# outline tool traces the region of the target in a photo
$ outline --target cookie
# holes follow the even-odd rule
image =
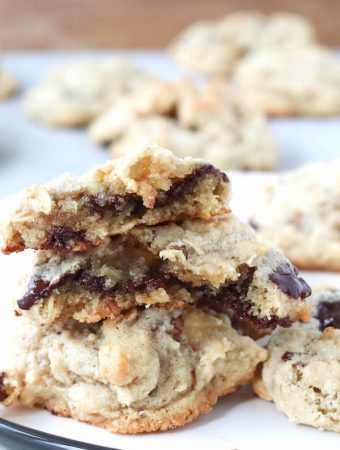
[[[254,389],[262,397],[267,400],[273,400],[278,409],[288,416],[290,421],[308,425],[340,433],[340,289],[324,287],[315,292],[311,298],[313,317],[310,322],[304,324],[296,323],[288,330],[278,330],[271,338],[268,346],[269,358],[263,365],[262,374],[254,383]]]
[[[315,40],[315,34],[312,26],[303,16],[285,13],[279,13],[271,15],[265,15],[257,12],[247,11],[239,11],[217,20],[197,22],[190,26],[180,34],[170,46],[170,52],[177,63],[192,70],[206,74],[227,74],[232,71],[239,60],[250,53],[259,49],[272,48],[279,52],[286,48],[294,48],[313,44]]]
[[[251,228],[234,217],[209,221],[186,221],[181,224],[169,224],[152,227],[136,227],[127,234],[115,238],[108,244],[83,253],[61,253],[42,251],[38,253],[36,263],[28,272],[23,283],[23,295],[18,301],[18,309],[41,323],[45,323],[72,318],[84,322],[94,322],[121,314],[133,307],[154,307],[169,310],[184,308],[191,304],[232,312],[239,320],[250,324],[257,329],[272,329],[279,325],[286,327],[296,320],[309,318],[309,306],[303,301],[310,293],[309,287],[284,257],[259,241]]]
[[[16,84],[15,80],[12,75],[2,68],[0,66],[0,99],[4,99],[14,94],[16,90]]]
[[[340,271],[340,160],[327,163],[313,163],[283,174],[271,179],[265,187],[251,219],[252,224],[261,238],[280,248],[291,261],[300,268],[317,270]]]
[[[125,159],[106,162],[80,177],[67,174],[45,185],[36,185],[4,200],[0,207],[1,214],[0,231],[3,252],[8,253],[26,249],[52,249],[72,251],[83,251],[95,246],[109,241],[111,236],[125,232],[138,224],[152,225],[171,220],[199,217],[206,218],[228,212],[229,182],[226,175],[205,161],[191,158],[178,159],[170,152],[155,145],[137,152],[133,152]]]
[[[89,61],[81,61],[58,68],[51,72],[41,84],[30,89],[27,93],[24,100],[24,108],[27,114],[32,118],[49,125],[66,127],[85,126],[124,95],[131,93],[145,85],[154,81],[156,77],[144,69],[137,67],[125,59],[111,59],[113,60]]]
[[[338,57],[330,51],[319,47],[312,47],[302,48],[279,52],[272,49],[251,54],[239,63],[234,75],[234,81],[241,94],[248,101],[250,105],[271,116],[287,116],[294,115],[317,116],[325,116],[336,115],[340,113],[340,62]]]
[[[233,392],[252,379],[258,363],[266,359],[267,351],[257,346],[250,338],[238,335],[225,315],[189,308],[184,311],[169,312],[153,309],[138,311],[134,310],[118,320],[105,320],[96,326],[82,325],[73,321],[51,327],[40,326],[35,323],[21,323],[21,339],[18,343],[18,355],[14,370],[2,376],[1,384],[2,401],[8,405],[18,399],[22,405],[43,407],[59,415],[70,417],[121,433],[139,433],[172,429],[190,422],[202,413],[208,412],[220,396]],[[22,322],[26,319],[18,318]]]
[[[277,151],[273,136],[264,118],[260,113],[248,108],[247,103],[239,100],[228,84],[218,80],[200,86],[188,81],[158,82],[148,89],[144,89],[128,99],[123,100],[95,120],[90,128],[90,135],[93,141],[105,146],[110,145],[110,153],[115,157],[127,154],[134,148],[143,147],[155,142],[167,148],[171,148],[178,157],[191,156],[206,158],[222,169],[265,170],[273,169],[277,161]]]

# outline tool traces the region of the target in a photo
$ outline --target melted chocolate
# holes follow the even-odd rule
[[[311,295],[311,288],[302,278],[298,276],[298,272],[296,268],[289,263],[283,263],[276,268],[269,276],[270,281],[276,284],[285,294],[294,299],[305,298]]]
[[[74,274],[61,277],[56,283],[50,283],[44,280],[35,278],[31,279],[27,293],[21,299],[16,302],[21,310],[28,310],[42,299],[46,298],[50,295],[52,291],[68,281],[75,281],[93,293],[100,294],[113,298],[117,295],[132,294],[139,290],[145,290],[149,292],[156,290],[160,288],[164,288],[166,283],[170,279],[166,275],[162,275],[157,278],[153,277],[145,277],[140,279],[123,281],[118,283],[113,288],[107,288],[105,285],[107,280],[102,276],[94,276],[89,271],[81,270]]]
[[[133,213],[134,212],[143,207],[143,202],[141,197],[134,193],[128,193],[123,195],[119,194],[112,194],[99,194],[88,197],[86,206],[88,210],[91,214],[96,214],[101,217],[105,214],[105,210],[114,208],[119,209],[126,207],[127,205],[131,205]]]
[[[238,282],[222,288],[218,291],[217,295],[212,296],[208,293],[204,293],[200,302],[201,306],[208,306],[212,308],[223,312],[225,311],[232,310],[238,320],[250,322],[255,329],[262,329],[269,328],[274,329],[279,325],[283,327],[291,327],[291,322],[288,317],[280,318],[273,314],[270,319],[263,317],[259,317],[253,314],[252,309],[253,303],[246,298],[249,288],[254,276],[255,268],[248,268],[242,279]]]
[[[130,280],[124,281],[117,283],[114,287],[110,288],[105,287],[105,277],[99,277],[92,275],[87,271],[82,271],[78,278],[80,285],[87,288],[90,292],[102,294],[113,297],[118,294],[124,295],[125,294],[134,294],[138,290],[142,290],[144,289],[149,292],[156,290],[160,288],[165,287],[165,277],[154,278],[150,277],[144,277],[140,279]]]
[[[21,310],[29,310],[32,306],[40,301],[40,300],[48,297],[54,289],[61,285],[65,282],[66,278],[70,278],[70,276],[65,276],[58,280],[57,282],[53,283],[37,278],[33,277],[30,281],[27,293],[20,299],[16,302]]]
[[[246,297],[254,274],[255,268],[244,269],[244,274],[238,282],[227,286],[222,287],[217,291],[213,291],[206,287],[194,287],[189,283],[184,283],[171,274],[167,274],[155,271],[144,277],[139,279],[122,281],[118,283],[113,287],[106,287],[106,278],[102,276],[96,276],[85,270],[81,270],[72,275],[67,275],[63,277],[57,282],[53,284],[49,284],[44,281],[33,278],[29,285],[29,289],[26,295],[17,302],[20,309],[29,309],[41,299],[49,296],[53,289],[57,288],[67,281],[77,282],[82,286],[91,292],[113,299],[118,295],[133,294],[137,291],[144,291],[150,292],[160,288],[169,289],[176,284],[186,289],[194,295],[198,296],[197,306],[202,308],[209,307],[221,311],[232,310],[237,318],[242,321],[249,321],[256,329],[265,328],[275,328],[279,325],[283,327],[290,327],[291,323],[288,317],[280,318],[273,314],[270,319],[254,315],[251,310],[253,305]]]
[[[319,321],[319,328],[322,332],[326,327],[332,327],[340,329],[340,302],[330,302],[324,301],[319,304],[317,313],[316,317]]]
[[[4,372],[0,372],[0,402],[3,402],[8,396],[4,383],[4,379],[6,375]]]
[[[216,176],[221,178],[226,183],[229,181],[227,175],[216,168],[212,165],[206,164],[208,165],[203,165],[195,169],[192,173],[188,175],[183,179],[176,183],[173,183],[170,189],[166,191],[159,191],[159,192],[156,198],[154,206],[155,208],[167,206],[178,198],[185,195],[194,189],[198,179],[208,174],[212,174]]]
[[[107,193],[102,193],[97,195],[85,196],[82,199],[87,210],[91,214],[103,217],[106,211],[111,211],[113,208],[117,210],[130,206],[131,208],[131,214],[141,215],[146,211],[142,197],[134,193],[119,194]],[[229,181],[227,175],[208,163],[193,170],[193,172],[182,179],[173,183],[170,189],[166,191],[160,190],[155,200],[153,208],[159,208],[167,206],[177,200],[178,198],[187,194],[193,190],[199,179],[208,174],[212,174],[218,177],[225,182]],[[43,249],[53,249],[71,251],[75,249],[83,251],[90,248],[94,245],[86,239],[84,230],[76,231],[67,226],[62,225],[60,226],[54,226],[48,231],[47,238],[40,248]],[[2,251],[10,254],[11,248],[6,248]]]
[[[65,226],[52,226],[48,232],[47,238],[43,244],[42,243],[41,249],[50,249],[65,250],[70,251],[77,245],[81,244],[82,249],[89,249],[92,245],[85,237],[85,230],[77,231],[73,230],[69,227]]]

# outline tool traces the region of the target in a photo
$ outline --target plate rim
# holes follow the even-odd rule
[[[0,437],[2,433],[18,441],[26,440],[26,442],[30,442],[36,445],[39,444],[50,446],[56,446],[54,448],[61,448],[60,445],[64,448],[75,449],[98,450],[124,450],[114,447],[110,447],[93,444],[64,437],[56,435],[25,426],[16,423],[0,417]]]

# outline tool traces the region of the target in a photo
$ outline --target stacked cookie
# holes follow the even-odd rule
[[[232,326],[231,321],[244,331],[269,332],[278,326],[289,327],[294,321],[308,319],[310,309],[303,300],[311,293],[308,285],[299,277],[295,268],[279,253],[260,241],[249,227],[230,214],[228,204],[230,185],[227,176],[205,161],[191,158],[180,159],[157,145],[131,154],[127,159],[111,161],[80,177],[66,175],[43,186],[35,186],[2,204],[1,232],[5,254],[34,248],[37,257],[24,278],[23,295],[17,302],[20,325],[16,366],[1,375],[0,391],[2,403],[9,405],[18,399],[23,405],[44,407],[58,414],[69,416],[122,433],[134,433],[169,429],[180,426],[209,410],[219,397],[252,380],[258,363],[266,359],[267,353],[250,338],[242,335]]]

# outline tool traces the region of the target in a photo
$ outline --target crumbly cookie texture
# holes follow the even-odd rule
[[[14,94],[17,88],[15,80],[13,76],[8,72],[1,67],[0,68],[0,99],[4,99]]]
[[[24,101],[24,107],[27,114],[33,118],[47,124],[57,126],[85,126],[101,113],[124,95],[131,93],[145,85],[154,81],[157,77],[144,69],[137,67],[125,59],[113,59],[98,61],[83,61],[70,64],[53,70],[41,84],[29,90]]]
[[[290,260],[300,268],[336,271],[340,271],[340,159],[329,163],[314,163],[290,172],[283,173],[276,178],[272,178],[266,186],[250,221],[260,236],[281,249]]]
[[[238,335],[225,315],[189,308],[184,311],[167,312],[155,309],[139,311],[134,310],[118,320],[106,320],[95,327],[71,322],[49,328],[32,323],[21,323],[21,339],[18,343],[18,357],[14,370],[3,374],[0,382],[3,403],[10,405],[17,399],[25,406],[41,406],[59,415],[68,416],[121,433],[139,433],[172,429],[190,422],[200,414],[209,411],[219,397],[237,390],[239,386],[252,380],[258,362],[266,360],[267,352],[255,344],[250,338]]]
[[[312,26],[303,16],[285,13],[279,13],[271,15],[265,15],[257,12],[247,11],[238,11],[218,20],[199,22],[195,23],[182,32],[170,47],[170,51],[175,60],[181,65],[190,69],[207,74],[226,74],[233,70],[239,60],[251,52],[261,49],[272,48],[280,52],[284,49],[309,45],[315,43],[315,34]]]
[[[300,115],[313,116],[328,116],[340,113],[340,59],[330,51],[316,46],[292,49],[288,51],[278,52],[272,49],[251,54],[238,64],[234,77],[235,83],[240,92],[251,106],[255,107],[266,114],[274,116]]]
[[[183,159],[176,158],[172,153],[156,145],[132,153],[127,158],[108,162],[79,177],[67,174],[45,185],[36,185],[15,196],[7,198],[0,207],[1,213],[0,233],[2,240],[2,249],[4,253],[23,250],[27,248],[38,249],[52,249],[74,251],[86,250],[92,247],[109,241],[110,236],[126,232],[137,224],[153,225],[165,221],[199,217],[206,218],[228,212],[229,184],[227,176],[205,161],[188,157]]]
[[[268,346],[269,360],[263,364],[262,373],[254,383],[254,389],[256,393],[266,400],[273,400],[279,410],[286,414],[291,421],[308,425],[332,431],[340,432],[340,289],[324,287],[318,289],[311,297],[313,316],[310,322],[304,324],[296,323],[290,330],[278,330],[271,338]]]
[[[231,216],[213,221],[186,221],[180,225],[174,223],[152,227],[135,227],[129,234],[116,238],[109,244],[86,252],[69,254],[43,251],[38,253],[36,264],[29,272],[23,283],[23,295],[18,302],[19,309],[40,322],[45,323],[72,318],[84,322],[95,322],[108,317],[115,317],[130,308],[138,306],[163,308],[169,310],[187,307],[191,304],[232,312],[234,316],[258,329],[274,328],[279,325],[289,327],[294,320],[309,318],[309,306],[302,300],[310,294],[309,286],[298,276],[296,271],[282,255],[260,242],[249,226]]]
[[[226,82],[221,80],[199,85],[189,81],[160,82],[129,97],[122,100],[95,120],[90,128],[90,135],[93,141],[106,146],[111,144],[110,151],[113,157],[128,154],[133,148],[144,147],[154,142],[172,150],[178,157],[190,156],[206,158],[222,169],[268,170],[273,168],[277,161],[277,152],[275,142],[263,115],[254,110],[249,109],[246,102],[237,98],[236,94]]]

